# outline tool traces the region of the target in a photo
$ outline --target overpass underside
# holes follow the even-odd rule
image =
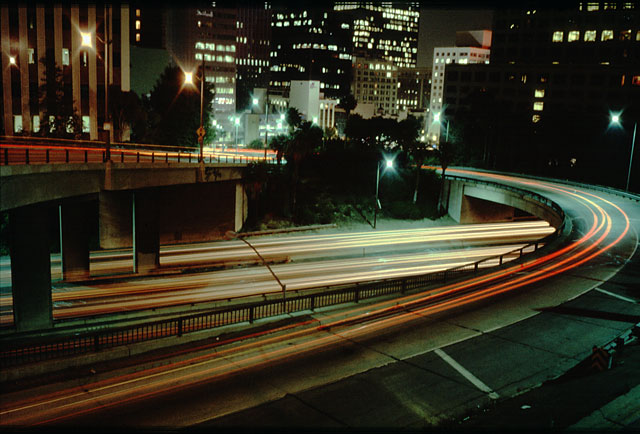
[[[120,179],[97,182],[87,171],[85,182],[89,187],[80,187],[75,184],[81,176],[76,172],[68,178],[71,182],[68,195],[63,193],[65,183],[61,182],[57,191],[48,186],[52,193],[37,203],[23,204],[9,209],[10,246],[14,323],[18,332],[53,328],[50,246],[60,243],[63,277],[66,281],[80,280],[89,277],[90,240],[97,227],[100,248],[133,248],[133,273],[148,273],[159,267],[160,244],[207,241],[223,238],[227,230],[239,231],[246,219],[248,205],[240,171],[216,177],[208,181],[196,176],[192,181],[181,176],[172,179],[169,171],[164,178],[156,176],[152,182],[142,182],[145,174],[128,174]],[[59,240],[52,239],[56,234],[50,227],[51,210],[59,212]],[[24,179],[26,185],[37,185],[34,179]],[[77,194],[82,188],[94,190],[87,191]],[[8,178],[10,183],[20,181]],[[21,196],[15,192],[16,199]]]
[[[538,218],[549,222],[551,226],[558,228],[562,223],[562,218],[549,207],[532,197],[524,197],[521,193],[489,185],[468,183],[469,182],[453,179],[446,179],[440,200],[450,216],[459,223],[465,224],[511,221],[520,219],[533,218]]]

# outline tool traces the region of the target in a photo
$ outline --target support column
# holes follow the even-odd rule
[[[91,215],[90,215],[87,203],[78,202],[80,203],[66,203],[59,206],[61,245],[62,271],[64,280],[69,281],[84,279],[88,278],[90,274],[90,263],[89,244]]]
[[[237,182],[235,192],[235,212],[234,231],[240,231],[247,217],[248,212],[248,204],[246,192],[242,183],[243,182]]]
[[[15,209],[9,212],[10,238],[10,249],[12,284],[14,320],[17,331],[28,331],[53,328],[51,284],[51,264],[50,259],[47,214],[42,207],[32,206]]]
[[[132,211],[133,221],[133,241],[134,273],[145,273],[159,268],[159,228],[158,223],[157,200],[156,194],[151,191],[139,191],[133,193]]]

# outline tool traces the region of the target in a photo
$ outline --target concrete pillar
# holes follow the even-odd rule
[[[88,278],[90,274],[90,263],[89,244],[91,217],[88,203],[77,202],[75,203],[65,203],[59,206],[62,266],[63,280],[70,281],[84,279]]]
[[[125,248],[129,248],[133,245],[132,236],[132,193],[127,191],[101,191],[99,194],[99,225],[100,247],[104,249]]]
[[[139,191],[133,193],[132,211],[133,219],[133,241],[134,273],[146,273],[159,267],[159,233],[157,205],[159,199],[153,191]]]
[[[42,207],[32,206],[15,209],[9,212],[11,269],[14,319],[17,331],[26,331],[46,329],[53,327],[51,284],[51,264],[50,259],[47,214]]]
[[[242,183],[243,182],[237,182],[235,192],[235,214],[234,231],[240,231],[247,217],[248,211],[248,202],[246,192]]]

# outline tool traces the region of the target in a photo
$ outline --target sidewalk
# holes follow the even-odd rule
[[[610,369],[581,376],[566,376],[544,383],[540,386],[523,394],[498,403],[492,408],[480,410],[459,423],[456,427],[472,431],[481,430],[502,431],[523,430],[532,431],[567,430],[573,432],[598,432],[616,430],[627,432],[640,432],[640,344],[637,340],[633,343],[626,346]]]

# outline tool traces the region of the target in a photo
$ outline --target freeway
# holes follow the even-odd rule
[[[555,232],[546,222],[536,220],[519,222],[366,232],[268,237],[251,242],[265,260],[288,263],[270,266],[289,291],[436,272],[496,256],[496,260],[483,263],[484,268],[499,263],[497,256],[504,255],[503,262],[519,257],[519,253],[506,254]],[[53,292],[54,318],[61,319],[88,317],[131,311],[201,303],[260,294],[276,293],[282,290],[279,284],[263,266],[246,268],[234,268],[178,275],[102,283],[87,282],[83,285],[57,286]],[[198,265],[231,266],[256,263],[255,253],[241,241],[226,241],[197,245],[169,246],[162,249],[161,263],[166,270]],[[130,252],[93,253],[92,269],[112,272],[131,269]],[[5,295],[0,298],[0,324],[8,325],[12,323],[11,296]],[[3,279],[11,279],[9,262],[6,257],[2,263]],[[59,276],[59,264],[54,268]]]
[[[562,207],[568,217],[567,238],[560,245],[486,273],[415,294],[301,316],[279,326],[276,330],[257,330],[248,338],[219,334],[193,348],[173,350],[161,355],[142,357],[128,365],[108,366],[53,384],[33,384],[5,392],[0,399],[0,419],[4,425],[47,425],[131,427],[234,427],[299,426],[426,428],[470,414],[471,409],[485,408],[539,386],[545,380],[556,377],[591,353],[591,345],[605,343],[630,325],[623,320],[593,319],[554,314],[539,308],[561,305],[639,314],[636,276],[611,285],[637,251],[640,214],[637,203],[608,193],[551,182],[449,168],[449,172],[516,185],[550,197]]]

